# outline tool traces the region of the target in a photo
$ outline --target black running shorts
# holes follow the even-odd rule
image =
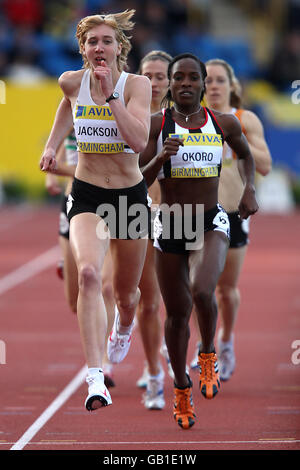
[[[169,219],[165,217],[159,209],[157,213],[154,222],[154,246],[158,249],[163,252],[178,254],[186,253],[192,250],[201,249],[201,235],[208,231],[219,231],[224,233],[229,240],[230,236],[230,229],[228,216],[225,210],[218,204],[213,208],[204,212],[201,224],[198,224],[198,233],[197,226],[196,215],[187,216],[175,216],[171,215]],[[189,236],[186,235],[188,231]]]
[[[249,226],[250,218],[246,219],[241,219],[238,212],[229,212],[228,214],[230,225],[230,248],[239,248],[244,246],[249,243]]]
[[[151,217],[150,212],[151,200],[148,194],[147,186],[144,179],[134,186],[125,188],[115,189],[110,189],[99,187],[81,180],[74,178],[71,194],[69,195],[67,203],[67,212],[69,221],[75,216],[82,213],[90,212],[94,213],[103,219],[110,232],[110,238],[131,239],[147,238],[150,233],[150,227]]]

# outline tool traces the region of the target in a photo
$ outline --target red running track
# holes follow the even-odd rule
[[[60,256],[57,246],[58,207],[20,207],[0,208],[0,285],[1,339],[0,369],[1,391],[0,414],[0,450],[106,450],[155,450],[192,451],[199,450],[300,450],[300,289],[299,280],[300,252],[299,248],[300,216],[299,212],[284,216],[257,214],[251,220],[251,241],[240,281],[242,304],[236,328],[237,368],[230,381],[223,384],[219,395],[212,401],[205,400],[197,391],[197,375],[192,371],[194,401],[197,414],[197,422],[192,429],[185,431],[177,426],[172,415],[172,381],[167,374],[165,388],[166,408],[160,411],[146,411],[141,401],[143,392],[135,386],[143,368],[143,352],[139,335],[135,329],[132,347],[123,363],[115,367],[116,388],[111,389],[113,405],[89,414],[84,407],[86,386],[81,376],[78,384],[70,391],[68,386],[84,365],[76,318],[69,310],[64,298],[62,281],[56,276],[55,265]],[[188,360],[194,355],[195,337],[192,330]],[[299,352],[293,348],[297,339]]]

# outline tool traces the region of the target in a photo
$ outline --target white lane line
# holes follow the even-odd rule
[[[0,279],[0,295],[15,287],[49,267],[55,263],[60,253],[60,247],[57,245],[15,270],[1,278]],[[43,426],[60,407],[61,407],[83,382],[86,375],[86,366],[84,366],[61,393],[32,425],[27,430],[19,440],[12,446],[10,450],[21,450]]]
[[[60,247],[57,245],[47,251],[38,256],[32,260],[13,271],[6,275],[0,278],[0,295],[15,287],[25,281],[39,273],[54,264],[57,260],[60,253]]]
[[[25,432],[21,437],[9,450],[22,450],[29,442],[55,413],[58,409],[62,407],[63,405],[79,387],[83,382],[86,376],[87,370],[86,364],[65,388],[54,400],[49,406],[29,428]]]
[[[295,439],[267,440],[231,440],[233,441],[225,440],[203,441],[107,441],[109,442],[101,441],[83,441],[69,440],[45,440],[34,442],[27,442],[28,446],[64,445],[77,446],[83,445],[85,446],[89,445],[98,446],[103,450],[103,446],[112,445],[124,445],[128,446],[143,445],[187,445],[201,445],[205,444],[220,445],[229,444],[227,445],[248,444],[259,444],[263,445],[268,444],[299,444],[300,440]],[[0,445],[9,445],[14,443],[10,442],[0,441]],[[21,449],[13,449],[17,451]]]

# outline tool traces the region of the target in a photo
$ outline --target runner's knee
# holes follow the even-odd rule
[[[230,303],[238,303],[240,300],[240,293],[238,288],[233,286],[227,285],[218,285],[216,291],[219,301],[220,301],[227,304]]]
[[[121,294],[116,291],[115,295],[117,307],[119,311],[124,311],[131,310],[135,308],[137,304],[137,292],[130,292],[125,294]]]
[[[148,302],[143,301],[141,302],[139,316],[145,319],[148,319],[152,317],[156,317],[158,315],[159,311],[160,303],[155,301],[146,301]]]
[[[210,289],[204,289],[200,287],[202,286],[196,286],[192,288],[192,293],[194,302],[197,307],[202,310],[205,309],[210,308],[214,299],[214,291]]]
[[[78,270],[79,288],[84,290],[94,288],[97,286],[99,287],[101,282],[101,280],[98,272],[96,268],[93,264],[89,263],[88,264],[84,264],[80,266]]]
[[[114,295],[112,283],[110,280],[103,280],[102,283],[102,292],[104,299],[110,300],[114,300]]]

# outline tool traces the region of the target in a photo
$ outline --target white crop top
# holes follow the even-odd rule
[[[78,96],[73,109],[73,117],[74,129],[77,142],[77,150],[83,153],[109,154],[124,153],[135,153],[126,143],[123,139],[118,128],[112,112],[107,102],[99,107],[92,99],[90,89],[90,69],[84,71]],[[125,105],[124,98],[124,89],[128,74],[123,71],[120,76],[115,88],[119,95],[121,100]]]
[[[223,132],[216,120],[212,112],[207,108],[203,108],[205,113],[206,119],[202,127],[196,129],[183,127],[173,120],[170,107],[163,111],[163,117],[162,128],[158,138],[157,147],[157,154],[162,150],[164,140],[168,137],[178,137],[184,139],[184,146],[180,146],[176,155],[172,155],[164,164],[157,176],[158,181],[165,178],[190,178],[219,177],[222,164],[222,156],[224,139]]]

